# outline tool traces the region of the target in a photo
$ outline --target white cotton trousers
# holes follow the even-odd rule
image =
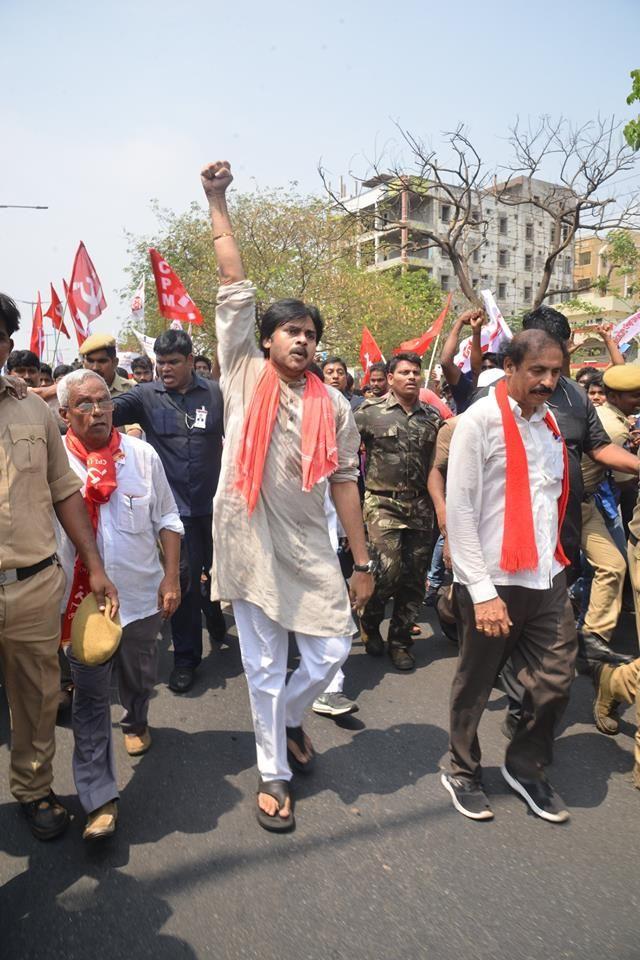
[[[243,600],[233,600],[232,605],[239,638],[240,649],[249,692],[256,743],[258,769],[262,780],[290,780],[292,775],[287,760],[286,727],[301,727],[305,711],[317,696],[325,690],[350,653],[351,637],[320,637],[296,632],[296,639],[301,661],[287,683],[288,631],[271,619],[256,604]]]
[[[343,691],[345,675],[343,671],[340,667],[336,672],[333,678],[324,691],[325,694],[342,693]]]

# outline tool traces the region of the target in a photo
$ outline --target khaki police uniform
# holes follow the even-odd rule
[[[355,418],[366,452],[365,494],[363,515],[368,535],[370,554],[376,565],[376,588],[361,618],[364,634],[376,633],[383,619],[386,601],[393,596],[394,604],[388,636],[389,650],[408,648],[412,643],[411,629],[417,619],[424,595],[425,579],[431,557],[434,521],[433,505],[427,491],[427,479],[433,456],[440,418],[434,409],[417,402],[410,412],[405,411],[393,393],[389,392],[385,397],[368,400],[356,411]]]
[[[581,550],[594,571],[588,608],[585,615],[584,630],[610,643],[622,609],[622,598],[626,569],[625,559],[616,545],[594,498],[597,488],[606,476],[606,469],[585,455],[582,460],[584,489],[582,506]],[[626,435],[623,431],[615,408],[604,410],[609,404],[596,408],[599,417],[612,442],[623,445]],[[624,481],[629,480],[629,475],[623,474]]]
[[[79,350],[80,355],[84,357],[91,353],[100,350],[105,350],[116,347],[116,339],[111,334],[103,333],[97,333],[87,338],[82,345]],[[113,381],[109,387],[109,391],[112,398],[123,395],[132,389],[136,384],[130,380],[122,377],[116,372]],[[142,428],[138,423],[124,425],[120,428],[121,432],[128,434],[134,431],[138,431],[142,434]]]
[[[615,671],[614,677],[618,684],[612,681],[612,692],[616,698],[627,703],[636,703],[635,760],[633,776],[634,785],[640,790],[640,659],[635,659],[632,664],[624,665]],[[627,550],[630,578],[632,584],[636,622],[637,635],[640,639],[640,494],[629,526],[629,536]]]
[[[59,693],[58,649],[60,630],[60,605],[66,579],[55,557],[56,547],[53,505],[66,499],[81,488],[80,481],[71,469],[56,422],[47,405],[33,393],[19,401],[5,379],[0,376],[0,664],[11,714],[11,791],[18,801],[27,802],[47,796],[52,782],[52,760],[55,750],[55,725]]]
[[[594,498],[598,486],[605,479],[606,469],[585,455],[582,462],[584,486],[582,514],[581,549],[594,571],[589,604],[585,617],[583,629],[610,644],[622,609],[622,597],[627,565],[624,557],[616,545]],[[630,437],[630,428],[627,417],[609,401],[596,408],[599,418],[611,442],[623,447]],[[619,484],[628,484],[631,479],[630,475],[613,471],[612,478]]]
[[[636,713],[636,724],[633,773],[632,778],[634,786],[640,790],[640,658],[637,658],[630,663],[620,665],[613,669],[608,679],[608,694],[616,701],[620,703],[633,704],[635,701]],[[634,582],[634,593],[639,589]],[[632,548],[630,544],[629,549],[631,564],[631,556]],[[634,544],[632,549],[637,550],[638,545]],[[602,674],[600,682],[602,684]]]
[[[634,603],[636,619],[637,636],[640,642],[640,494],[631,520],[629,525],[627,551],[630,578],[633,590]]]

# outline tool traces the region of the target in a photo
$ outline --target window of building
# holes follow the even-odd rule
[[[502,235],[506,235],[508,232],[508,218],[505,216],[501,216],[499,219],[499,233]]]
[[[504,249],[499,249],[499,264],[502,268],[508,266],[509,260],[509,254],[508,250]]]
[[[471,219],[477,224],[480,220],[480,211],[478,207],[473,207],[471,210]]]
[[[564,267],[565,273],[571,273],[572,269],[572,263],[571,258],[572,257],[569,256],[565,257],[565,262]]]
[[[525,286],[523,291],[525,303],[529,304],[532,298],[532,286]]]
[[[533,269],[533,253],[525,253],[524,262],[524,269],[528,271]]]
[[[503,301],[507,295],[507,284],[503,282],[498,284],[498,298]]]
[[[591,256],[591,251],[583,251],[579,253],[578,261],[578,265],[582,266],[586,266],[591,264],[592,254]]]
[[[569,227],[566,223],[562,226],[562,230],[561,234],[562,236],[562,241],[564,242],[568,239],[569,233]]]
[[[478,285],[478,281],[479,282],[477,278],[473,278],[475,279],[472,279],[472,285],[473,289],[477,289]]]
[[[441,274],[440,280],[440,284],[443,291],[448,291],[450,288],[450,276],[445,274]]]
[[[440,218],[443,223],[449,223],[451,218],[451,205],[447,204],[441,204],[441,213]]]
[[[532,242],[534,235],[534,226],[532,222],[528,222],[525,227],[525,239]]]
[[[480,252],[478,248],[477,248],[473,251],[472,260],[474,264],[478,264],[480,261]]]

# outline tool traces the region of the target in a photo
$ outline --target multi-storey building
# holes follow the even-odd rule
[[[598,286],[599,281],[606,280],[606,288],[623,298],[634,297],[638,292],[638,271],[631,272],[623,271],[616,268],[610,271],[607,255],[608,246],[607,239],[589,236],[577,238],[575,242],[575,253],[574,284],[578,291],[582,289],[586,290]],[[636,247],[640,250],[640,231],[633,231],[629,230],[628,233]]]
[[[468,264],[472,287],[477,290],[491,288],[505,316],[514,316],[530,308],[553,237],[554,219],[535,203],[548,195],[569,194],[565,189],[541,180],[518,178],[507,184],[495,184],[489,189],[475,192],[471,207],[472,221],[464,230],[463,250]],[[382,270],[399,266],[409,269],[424,268],[446,290],[458,290],[459,284],[449,258],[429,236],[429,232],[446,236],[458,209],[454,198],[461,195],[459,189],[409,177],[382,175],[364,182],[362,192],[341,202],[348,212],[361,214],[366,227],[357,239],[358,263],[370,270]],[[556,260],[550,291],[568,289],[573,285],[573,243]],[[570,294],[549,294],[547,302],[559,302]]]

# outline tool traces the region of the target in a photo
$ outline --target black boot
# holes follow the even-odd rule
[[[633,662],[634,656],[618,653],[595,634],[578,630],[578,654],[576,662],[576,667],[579,674],[593,676],[594,663],[606,663],[617,665]]]

